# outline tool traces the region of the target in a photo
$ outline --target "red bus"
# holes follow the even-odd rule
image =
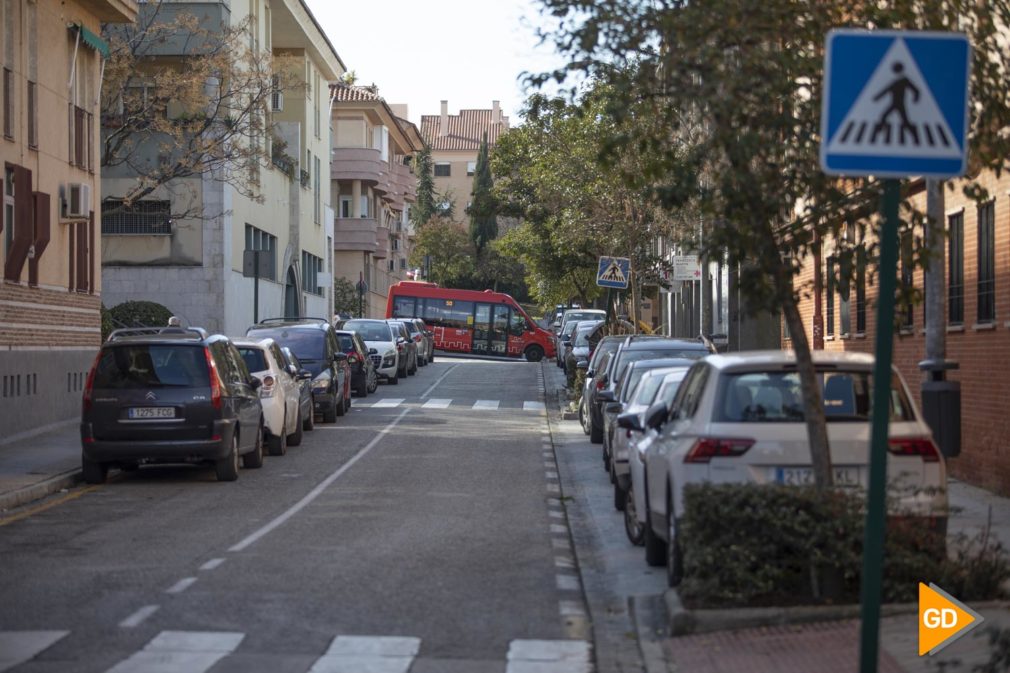
[[[554,347],[551,333],[539,327],[509,295],[488,290],[483,291],[442,288],[435,283],[416,281],[401,281],[389,288],[386,318],[420,318],[434,331],[435,348],[445,351],[489,355],[525,356],[527,360],[534,362],[554,355]]]

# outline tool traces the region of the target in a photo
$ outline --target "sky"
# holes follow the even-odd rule
[[[335,0],[305,0],[348,69],[356,72],[358,85],[377,84],[381,96],[390,104],[407,103],[410,121],[419,124],[421,115],[439,115],[441,99],[447,100],[450,115],[471,108],[491,109],[493,100],[499,100],[513,127],[520,122],[518,115],[526,95],[518,78],[523,71],[544,72],[564,63],[550,44],[538,45],[536,28],[547,23],[536,0],[436,0],[422,3],[415,0],[382,0],[378,2]]]

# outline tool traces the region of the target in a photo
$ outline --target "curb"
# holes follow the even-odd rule
[[[0,495],[0,511],[9,510],[35,501],[62,490],[70,488],[82,481],[82,473],[80,469],[74,469],[53,476],[35,483]]]

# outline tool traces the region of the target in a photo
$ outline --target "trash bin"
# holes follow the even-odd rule
[[[928,360],[919,363],[919,368],[929,373],[929,378],[921,384],[922,411],[925,419],[932,431],[934,440],[943,455],[948,458],[959,456],[961,449],[961,397],[960,382],[945,380],[945,371],[958,368],[957,363],[949,360]]]

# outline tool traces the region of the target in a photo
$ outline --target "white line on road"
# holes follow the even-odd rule
[[[135,628],[156,612],[160,606],[155,604],[142,607],[125,619],[120,622],[119,626],[123,628]]]
[[[410,411],[409,407],[402,410],[400,414],[376,434],[374,438],[343,465],[330,475],[305,496],[286,511],[235,545],[229,548],[229,552],[238,552],[245,549],[267,534],[287,521],[318,497],[325,489],[354,465],[361,458],[377,445],[381,439],[393,429]]]
[[[50,647],[70,633],[69,631],[0,631],[0,671],[5,671],[31,659]]]
[[[570,569],[574,569],[575,565],[573,560],[569,558],[561,556],[554,556],[554,565],[559,568]]]
[[[562,591],[578,591],[580,587],[578,578],[574,575],[564,574],[558,574],[556,577],[557,588]]]
[[[550,524],[550,532],[556,534],[567,535],[568,531],[567,527],[561,524]]]
[[[550,470],[545,472],[545,477],[549,480],[557,480],[558,478],[558,474],[556,471]]]
[[[562,616],[585,616],[585,612],[580,601],[569,601],[559,601],[559,611]]]
[[[578,640],[513,640],[509,646],[506,673],[588,673],[591,669],[589,643]]]
[[[523,405],[523,409],[527,411],[541,411],[545,410],[545,406],[543,402],[533,401],[524,401]]]
[[[499,406],[499,400],[477,400],[472,407],[473,410],[497,410]]]
[[[549,516],[553,518],[564,518],[564,513],[560,511],[553,510],[549,510]]]
[[[406,398],[383,398],[371,405],[371,408],[395,408],[404,402]]]
[[[200,566],[199,570],[203,571],[207,571],[215,569],[224,563],[226,559],[222,558],[217,558],[209,560]]]
[[[427,397],[454,369],[459,365],[454,363],[450,368],[432,384],[420,397],[423,399]]]
[[[410,667],[420,648],[420,639],[409,637],[361,636],[337,636],[326,653],[315,662],[309,673],[406,673]]]
[[[162,631],[140,651],[110,669],[107,673],[149,673],[154,670],[163,673],[202,673],[213,667],[215,663],[235,650],[244,638],[244,633],[223,632],[175,631]]]
[[[173,586],[166,590],[166,593],[173,594],[181,593],[197,582],[197,577],[188,577],[180,580],[173,585]]]
[[[444,409],[449,407],[452,401],[451,399],[443,399],[434,398],[430,399],[422,405],[422,408]]]

